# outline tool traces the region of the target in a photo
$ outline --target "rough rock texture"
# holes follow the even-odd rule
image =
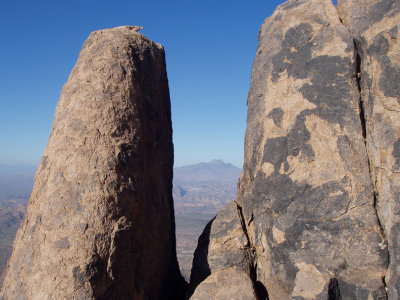
[[[244,235],[247,239],[249,276],[259,299],[400,299],[400,241],[400,206],[399,201],[400,175],[400,46],[398,39],[400,20],[400,2],[396,0],[339,0],[337,10],[330,0],[291,0],[279,6],[273,15],[264,22],[259,34],[259,45],[254,63],[248,101],[248,115],[245,146],[245,165],[238,186],[238,206]],[[226,231],[214,240],[210,234],[209,243],[199,244],[198,251],[208,249],[204,260],[209,266],[213,260],[222,266],[232,260],[223,251],[209,252],[211,244],[220,245],[238,235]],[[241,246],[232,244],[229,248],[230,253],[238,253]],[[229,224],[229,216],[226,212],[225,223]]]
[[[208,250],[208,263],[211,273],[233,266],[237,266],[244,272],[249,274],[248,265],[248,256],[246,252],[248,247],[248,241],[242,229],[242,225],[239,216],[237,205],[235,201],[232,201],[219,211],[211,226],[210,235],[210,240]]]
[[[180,299],[174,294],[181,279],[176,258],[172,190],[173,151],[169,93],[163,48],[136,31],[136,27],[126,26],[112,29],[93,32],[84,44],[77,63],[63,89],[56,111],[52,131],[37,172],[26,218],[17,234],[2,292],[1,299]]]
[[[399,200],[400,194],[400,43],[399,39],[400,15],[400,1],[396,0],[370,1],[362,1],[338,0],[338,8],[341,18],[348,27],[355,41],[360,59],[359,64],[361,96],[366,127],[366,138],[372,179],[375,186],[377,211],[385,234],[388,240],[390,259],[389,271],[385,279],[388,289],[389,299],[400,299],[400,204]]]
[[[255,300],[256,298],[252,286],[252,282],[248,276],[248,275],[234,267],[231,268],[220,270],[207,277],[197,288],[190,300],[211,300],[209,299],[218,300]]]
[[[369,171],[367,150],[365,144],[357,70],[357,57],[352,36],[341,22],[337,11],[330,0],[292,0],[280,5],[273,15],[264,22],[259,34],[260,41],[254,63],[248,101],[248,123],[246,133],[244,171],[239,183],[238,202],[241,207],[251,245],[255,250],[256,279],[264,284],[271,299],[325,299],[340,294],[343,299],[386,299],[384,279],[388,262],[388,249],[374,205],[374,188]]]
[[[233,266],[236,266],[250,277],[250,271],[249,267],[252,261],[249,246],[248,240],[243,231],[241,221],[239,217],[236,201],[232,201],[219,211],[217,215],[205,228],[199,239],[199,242],[194,255],[190,281],[191,294],[199,284],[210,275],[220,270],[226,269]]]

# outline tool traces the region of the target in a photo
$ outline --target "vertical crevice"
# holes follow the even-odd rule
[[[339,284],[338,280],[336,278],[332,278],[330,281],[328,289],[328,300],[340,300],[342,299],[340,291]]]
[[[354,56],[355,60],[354,73],[354,78],[356,82],[359,93],[359,102],[358,100],[360,123],[361,123],[362,133],[367,155],[368,167],[373,189],[373,204],[377,221],[380,231],[382,237],[387,247],[387,264],[386,268],[387,270],[390,262],[390,254],[388,248],[388,240],[386,237],[385,231],[380,219],[378,211],[378,199],[376,189],[376,181],[373,174],[372,169],[370,157],[368,149],[367,141],[368,137],[367,134],[365,106],[363,98],[364,94],[362,88],[362,63],[361,54],[356,40],[353,40],[354,46]],[[382,280],[385,290],[386,299],[388,299],[386,281],[385,277],[383,277]]]
[[[249,275],[252,282],[254,291],[258,300],[269,300],[268,292],[266,288],[261,281],[257,280],[257,268],[256,255],[255,248],[250,239],[247,228],[243,213],[242,207],[236,202],[237,210],[243,232],[246,238],[247,242],[244,250],[247,261],[248,261]]]
[[[359,93],[359,99],[358,103],[359,109],[359,114],[362,131],[362,135],[364,140],[365,146],[366,144],[366,137],[367,133],[366,126],[365,112],[363,99],[362,95],[361,78],[361,59],[357,46],[356,42],[354,40],[354,46],[355,52],[354,56],[355,58],[354,74],[354,78],[356,82]]]

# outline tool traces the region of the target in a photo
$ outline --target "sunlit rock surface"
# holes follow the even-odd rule
[[[37,172],[26,217],[17,234],[2,291],[2,298],[7,299],[179,299],[181,279],[176,258],[174,218],[172,196],[172,181],[173,151],[169,93],[163,47],[137,32],[137,27],[126,26],[93,32],[85,42],[76,65],[63,89],[57,108],[49,140]]]

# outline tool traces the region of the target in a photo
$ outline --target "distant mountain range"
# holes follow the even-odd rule
[[[229,163],[225,163],[221,160],[214,160],[207,163],[200,163],[192,165],[174,168],[173,193],[175,209],[176,213],[205,213],[214,214],[229,201],[236,199],[236,185],[240,175],[241,169]]]
[[[26,204],[30,196],[32,189],[33,185],[33,181],[37,167],[32,165],[18,164],[20,165],[12,165],[0,164],[0,205],[8,203],[11,201],[16,202],[16,201],[20,204]]]
[[[218,182],[221,183],[236,183],[240,175],[241,169],[229,163],[226,163],[221,160],[213,160],[207,163],[203,162],[196,164],[174,168],[174,183],[179,185],[183,184],[206,184]]]
[[[213,160],[207,163],[201,163],[174,168],[174,182],[173,195],[175,203],[175,208],[177,212],[196,212],[214,213],[226,203],[236,198],[236,184],[240,175],[241,169],[229,163],[226,163],[221,160]],[[30,165],[10,165],[0,164],[0,206],[10,206],[27,204],[33,185],[33,181],[37,166]]]

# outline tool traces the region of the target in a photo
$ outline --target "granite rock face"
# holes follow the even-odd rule
[[[374,182],[377,211],[386,236],[388,240],[390,263],[385,280],[388,287],[388,293],[389,299],[400,299],[400,293],[400,177],[400,43],[399,39],[400,15],[400,1],[389,0],[377,1],[360,1],[338,0],[338,7],[339,12],[344,22],[348,27],[355,41],[360,62],[359,67],[360,85],[362,92],[361,96],[365,118],[367,148],[369,157],[372,180]]]
[[[338,9],[328,0],[291,0],[279,6],[272,16],[266,19],[259,33],[259,44],[253,67],[248,100],[248,114],[245,145],[245,163],[238,185],[238,197],[237,202],[242,223],[242,232],[248,240],[250,277],[258,299],[398,299],[400,295],[398,286],[399,244],[398,240],[399,208],[398,202],[400,155],[399,128],[400,74],[398,41],[399,1],[339,0]],[[207,262],[217,261],[223,270],[230,258],[220,253],[208,253]],[[221,242],[238,235],[227,233],[218,238]],[[217,244],[210,234],[209,245]]]
[[[246,133],[244,171],[239,183],[238,200],[242,210],[251,243],[256,252],[257,279],[265,285],[271,299],[325,299],[337,289],[345,299],[385,298],[384,278],[388,261],[387,246],[374,205],[374,188],[370,175],[362,121],[360,117],[360,95],[356,71],[356,54],[352,37],[346,27],[341,22],[337,11],[330,0],[310,0],[306,1],[289,1],[279,6],[273,15],[264,22],[259,35],[259,44],[254,64],[248,100],[248,123]]]
[[[180,299],[175,293],[181,289],[181,278],[176,258],[174,218],[172,195],[172,181],[173,151],[169,93],[163,47],[137,32],[137,27],[126,26],[93,32],[85,42],[76,65],[63,89],[56,111],[51,134],[36,175],[32,194],[25,219],[17,234],[2,291],[1,299]]]

